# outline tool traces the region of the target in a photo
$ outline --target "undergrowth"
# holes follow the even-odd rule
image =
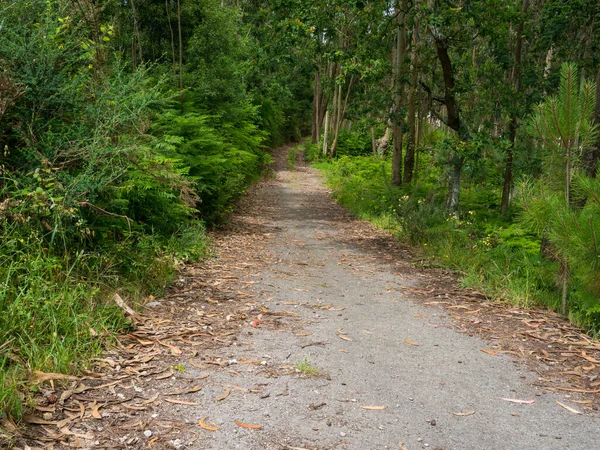
[[[448,214],[445,209],[443,188],[438,185],[435,176],[428,177],[426,171],[412,188],[394,187],[389,184],[391,160],[365,156],[360,157],[341,157],[335,160],[317,160],[314,165],[324,173],[337,201],[360,218],[369,220],[378,226],[389,229],[401,240],[412,243],[429,262],[425,264],[453,268],[459,272],[461,286],[481,290],[488,297],[525,307],[543,306],[556,310],[560,307],[559,283],[556,275],[560,265],[556,260],[543,254],[540,237],[533,232],[517,210],[508,218],[495,212],[500,193],[474,183],[463,190],[461,211],[457,214]],[[577,285],[578,274],[574,272],[569,318],[575,323],[596,332],[600,322],[595,310],[588,307],[585,288]],[[309,146],[307,154],[312,154]]]

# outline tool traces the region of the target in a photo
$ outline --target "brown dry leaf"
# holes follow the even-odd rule
[[[480,349],[480,351],[493,356],[497,356],[497,353],[495,351],[487,349]]]
[[[384,405],[380,406],[365,406],[358,404],[357,406],[362,409],[371,410],[384,410],[388,407]]]
[[[72,421],[79,417],[79,414],[73,414],[62,420],[57,422],[56,424],[57,428],[61,429],[61,433],[63,428]]]
[[[413,346],[420,346],[422,345],[411,341],[407,338],[404,339],[405,343],[406,343]]]
[[[476,309],[478,310],[473,310],[464,312],[465,315],[474,314],[475,314],[481,311],[481,309]]]
[[[460,412],[452,412],[453,415],[460,416],[469,416],[475,414],[475,411],[473,410],[468,410],[470,411]]]
[[[344,335],[339,334],[338,337],[343,340],[352,342],[353,340],[350,338]]]
[[[96,401],[94,401],[89,405],[91,412],[92,417],[96,419],[102,419],[102,416],[99,410],[102,406],[105,406],[102,404],[98,405]]]
[[[535,399],[527,400],[514,399],[506,398],[499,398],[502,400],[513,403],[520,404],[531,404],[535,403]]]
[[[129,405],[125,403],[122,403],[121,406],[127,409],[133,410],[136,411],[144,411],[148,409],[144,406],[141,406]]]
[[[206,419],[209,417],[204,417],[199,420],[199,423],[200,427],[206,430],[211,431],[217,431],[219,428],[215,425],[210,425],[206,423]]]
[[[182,354],[182,350],[178,347],[159,341],[157,341],[159,344],[168,348],[173,356],[178,356]]]
[[[573,392],[583,393],[590,394],[600,393],[600,389],[589,390],[574,388],[557,387],[554,387],[550,388],[546,388],[550,390],[555,390]]]
[[[593,400],[575,400],[571,399],[570,401],[575,403],[582,404],[592,404],[593,402]]]
[[[596,363],[600,364],[600,361],[597,360],[592,357],[588,356],[585,351],[582,351],[580,356],[586,360],[592,363]]]
[[[142,401],[142,405],[147,405],[154,402],[158,399],[159,395],[160,394],[155,394],[154,396],[146,400]]]
[[[589,365],[591,366],[583,366],[582,369],[586,371],[588,371],[593,370],[596,366],[593,364]]]
[[[471,309],[467,306],[463,305],[456,305],[452,306],[448,306],[448,309],[463,309],[467,310]]]
[[[25,422],[30,424],[43,425],[55,425],[59,422],[55,421],[49,421],[38,417],[33,415],[26,415],[21,419]]]
[[[399,450],[408,450],[408,449],[404,444],[403,442],[399,442]]]
[[[168,378],[169,378],[174,375],[174,374],[173,370],[169,368],[168,372],[165,373],[154,378],[154,380],[162,380]],[[193,363],[192,364],[193,366]]]
[[[235,424],[241,427],[249,429],[253,429],[257,430],[262,429],[262,426],[260,425],[250,424],[241,422],[237,420],[235,420]]]
[[[173,392],[164,394],[164,395],[171,396],[176,396],[181,395],[198,392],[198,391],[202,389],[200,385],[196,385],[191,388]]]
[[[556,403],[562,407],[575,414],[583,414],[583,413],[567,405],[560,402],[561,401],[556,400]]]
[[[114,293],[113,299],[118,306],[128,315],[132,317],[134,319],[139,320],[140,318],[138,314],[131,308],[130,308],[120,296],[118,293]]]
[[[228,389],[226,385],[222,385],[223,390],[224,390],[223,394],[217,397],[216,397],[214,401],[217,402],[221,401],[225,399],[230,395],[231,391],[232,390]]]
[[[339,352],[346,353],[348,353],[348,350],[342,349],[340,349]]]
[[[201,404],[200,403],[188,401],[179,400],[166,398],[164,400],[167,402],[171,403],[176,404],[191,406],[198,406]]]
[[[151,439],[148,443],[148,448],[152,448],[155,443],[159,440],[159,437],[155,437]]]
[[[63,380],[79,380],[79,378],[71,375],[56,373],[46,373],[38,370],[34,371],[34,376],[32,381],[35,383],[40,383],[45,381],[65,379]]]
[[[284,305],[298,305],[301,303],[295,302],[291,302],[287,301],[289,302],[283,302]]]

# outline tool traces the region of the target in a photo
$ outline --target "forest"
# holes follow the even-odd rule
[[[117,292],[132,304],[162,293],[182,265],[208,257],[211,249],[205,230],[222,225],[248,186],[269,173],[269,150],[293,141],[301,142],[305,158],[324,172],[337,200],[358,216],[390,231],[419,250],[421,265],[451,267],[459,272],[462,285],[482,291],[487,297],[526,307],[541,306],[555,309],[592,333],[600,332],[600,127],[600,4],[595,0],[396,0],[392,1],[166,0],[29,0],[0,3],[0,411],[19,418],[27,409],[30,376],[38,371],[73,373],[113,341],[115,334],[132,327],[112,299]]]

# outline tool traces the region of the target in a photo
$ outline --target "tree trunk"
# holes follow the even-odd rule
[[[165,0],[165,5],[167,18],[170,31],[171,46],[172,54],[172,62],[174,74],[175,76],[176,64],[175,47],[174,38],[174,34],[172,24],[170,18],[170,14],[168,6],[168,0]]]
[[[177,5],[178,27],[179,49],[179,87],[181,91],[180,96],[181,108],[183,112],[184,103],[183,82],[183,53],[182,34],[181,15],[180,0],[177,0]]]
[[[509,208],[513,184],[513,175],[512,171],[518,124],[518,116],[513,105],[513,110],[511,113],[509,127],[509,135],[510,145],[508,149],[504,173],[504,177],[501,202],[501,214],[506,214]],[[528,7],[528,0],[523,0],[522,5],[522,17],[517,28],[514,55],[514,65],[511,74],[511,80],[513,87],[513,94],[517,99],[521,91],[521,78],[522,50],[524,23]]]
[[[331,149],[331,157],[335,156],[336,151],[338,142],[339,134],[344,118],[345,111],[347,106],[349,97],[352,87],[354,79],[354,76],[352,75],[349,81],[345,97],[342,104],[342,85],[339,86],[338,98],[337,117],[337,123],[335,127],[335,134],[333,143]]]
[[[392,83],[394,94],[392,137],[393,141],[392,172],[392,185],[397,186],[401,185],[402,181],[402,162],[403,128],[403,120],[400,116],[403,104],[403,96],[400,78],[405,57],[406,43],[406,13],[408,5],[408,0],[402,0],[400,8],[396,10],[397,16],[397,21],[395,45],[393,51],[393,76]]]
[[[418,30],[416,24],[413,30],[413,39],[411,51],[410,86],[408,101],[408,114],[407,118],[409,131],[404,162],[403,184],[410,184],[412,181],[415,163],[416,129],[416,94],[418,73],[417,70],[417,36]]]
[[[142,47],[139,28],[138,24],[137,15],[135,4],[134,0],[131,0],[134,28],[134,33],[137,39],[137,48],[139,52],[140,63],[143,64],[143,58]]]
[[[457,132],[459,139],[464,142],[469,141],[470,137],[468,130],[461,121],[459,109],[456,102],[454,90],[455,84],[453,67],[448,52],[447,38],[439,34],[434,34],[437,50],[437,55],[443,69],[444,89],[444,102],[447,112],[447,119],[446,123],[449,128]],[[450,173],[448,179],[449,183],[446,204],[448,211],[454,213],[458,212],[460,193],[461,170],[464,163],[464,157],[455,154],[451,161]]]
[[[320,79],[318,70],[316,70],[315,73],[313,91],[313,104],[312,119],[311,140],[312,144],[316,144],[318,142],[319,134],[319,108],[320,86]]]
[[[370,129],[371,135],[371,139],[373,156],[377,156],[377,149],[375,135],[374,127],[372,126]]]
[[[324,132],[323,145],[323,149],[322,151],[323,155],[327,155],[327,143],[328,139],[329,119],[329,111],[326,111],[325,115],[324,124]]]
[[[448,178],[449,183],[446,204],[448,211],[455,213],[458,211],[460,196],[461,170],[464,164],[464,158],[457,156],[453,156],[451,163],[450,172]]]

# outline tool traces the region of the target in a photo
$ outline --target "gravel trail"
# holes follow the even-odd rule
[[[259,322],[243,327],[234,346],[222,349],[222,356],[238,374],[221,369],[211,374],[214,390],[204,389],[195,395],[195,400],[208,406],[202,410],[221,428],[218,432],[204,434],[190,449],[346,449],[351,450],[402,449],[474,450],[479,449],[583,450],[600,448],[600,430],[597,416],[575,414],[556,402],[581,410],[567,395],[558,396],[535,386],[537,376],[505,356],[481,351],[490,348],[490,343],[457,331],[444,310],[411,300],[410,289],[422,285],[421,276],[406,262],[385,260],[374,245],[369,246],[369,229],[335,205],[318,172],[299,163],[295,172],[284,168],[285,155],[280,155],[275,178],[258,189],[254,204],[263,206],[248,213],[272,231],[263,247],[265,263],[247,277],[246,291],[256,295],[269,312],[262,317],[278,318],[270,327]],[[235,383],[261,392],[241,394],[216,403],[212,400],[222,392],[218,385]],[[245,429],[232,421],[262,425],[262,430]],[[241,360],[263,361],[263,365],[236,365]],[[502,399],[524,400],[519,404]]]

